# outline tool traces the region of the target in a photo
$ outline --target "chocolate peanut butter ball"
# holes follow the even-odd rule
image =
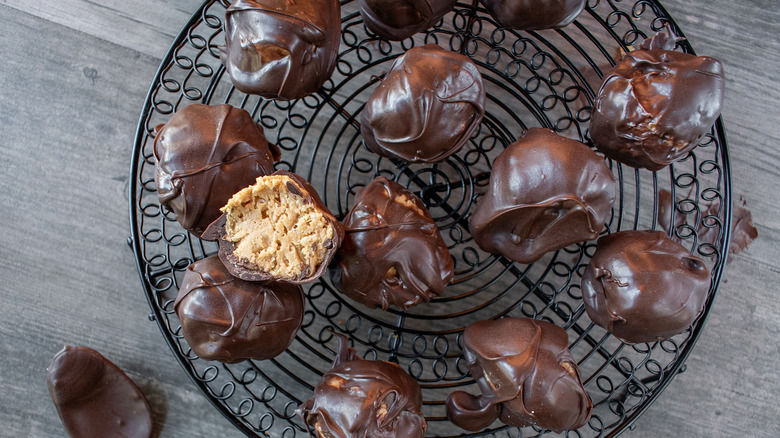
[[[446,404],[447,416],[454,424],[467,430],[475,431],[485,428],[497,419],[511,426],[522,427],[531,425],[557,432],[576,429],[584,425],[589,420],[592,403],[582,384],[579,370],[568,348],[568,337],[565,330],[551,323],[527,318],[506,317],[498,320],[475,322],[465,329],[462,339],[462,345],[467,367],[482,393],[479,397],[462,391],[455,391],[448,398]]]
[[[178,110],[166,124],[158,126],[154,146],[154,153],[156,160],[156,181],[159,200],[163,207],[171,210],[181,226],[199,237],[207,226],[221,215],[220,208],[239,190],[253,183],[256,177],[274,172],[273,162],[278,150],[270,148],[262,131],[245,110],[225,104],[213,106],[194,104]]]
[[[49,392],[67,433],[72,438],[114,437],[137,438],[149,438],[152,433],[151,410],[142,392],[123,371],[95,350],[85,347],[77,347],[65,346],[53,359],[47,370],[47,383]]]
[[[361,134],[366,145],[370,150],[380,155],[405,161],[430,163],[442,161],[459,150],[477,129],[483,117],[486,95],[481,75],[476,65],[466,56],[446,50],[434,44],[411,48],[394,61],[389,72],[370,96],[361,114]]]
[[[220,58],[235,87],[245,93],[275,99],[292,99],[304,97],[320,88],[330,77],[336,65],[341,31],[341,18],[339,0],[236,0],[227,8],[225,23],[225,46],[220,47]]]
[[[414,193],[395,182],[379,176],[361,190],[356,196],[355,203],[343,222],[346,231],[344,240],[334,260],[331,271],[331,277],[339,290],[349,297],[370,307],[379,307],[384,310],[393,305],[403,310],[442,294],[454,275],[454,263],[447,246],[425,205]]]
[[[208,227],[201,238],[219,241],[219,256],[231,274],[248,281],[288,281],[296,284],[310,282],[321,276],[341,243],[344,233],[343,227],[327,208],[311,185],[299,175],[280,170],[270,175],[258,177],[254,184],[236,193],[222,209],[223,215]]]
[[[480,0],[491,16],[503,27],[519,30],[537,30],[563,27],[574,21],[583,10],[586,4],[586,0]]]
[[[192,263],[186,270],[174,307],[181,324],[181,332],[190,347],[201,359],[232,363],[248,359],[263,360],[272,358],[283,352],[293,341],[302,323],[304,311],[304,294],[299,286],[283,282],[250,282],[241,280],[231,275],[216,255]]]
[[[630,230],[615,233],[599,238],[596,250],[582,277],[581,288],[586,311],[591,320],[624,342],[632,344],[665,340],[688,329],[703,310],[711,282],[710,273],[704,262],[679,244],[673,241],[662,231],[638,231]]]
[[[330,371],[326,372],[314,390],[314,396],[299,407],[299,411],[308,425],[312,427],[315,438],[423,438],[428,424],[421,412],[422,396],[419,384],[397,364],[378,360],[365,360],[358,358],[353,350],[348,348],[345,339],[340,337],[341,347]]]
[[[596,148],[612,159],[630,166],[655,171],[683,158],[698,145],[699,140],[710,130],[721,112],[725,82],[721,63],[716,59],[679,52],[673,50],[679,38],[672,36],[668,30],[642,42],[639,49],[627,53],[604,77],[596,98],[589,129],[591,139]]]
[[[523,263],[534,262],[550,251],[558,250],[575,243],[595,239],[602,230],[610,214],[616,193],[615,180],[605,161],[584,144],[558,135],[548,129],[532,128],[524,132],[523,136],[504,150],[494,161],[487,192],[479,201],[469,223],[470,230],[475,242],[482,250],[503,255],[509,259]]]
[[[457,0],[358,0],[361,15],[367,28],[378,35],[387,39],[399,41],[407,38],[432,26],[454,7]]]

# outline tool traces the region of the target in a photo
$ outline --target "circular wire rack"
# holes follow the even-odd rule
[[[466,222],[486,187],[494,158],[528,127],[545,127],[590,145],[588,122],[601,77],[623,53],[668,24],[679,37],[684,35],[657,1],[590,0],[578,20],[563,29],[525,32],[501,29],[478,3],[460,3],[433,28],[398,43],[382,39],[365,29],[355,0],[342,0],[342,31],[337,69],[321,89],[303,99],[277,102],[235,91],[219,60],[218,46],[224,44],[223,21],[229,1],[205,1],[176,38],[154,78],[140,118],[131,165],[130,210],[132,246],[151,314],[180,364],[215,407],[248,436],[306,437],[309,431],[294,411],[330,367],[338,345],[333,332],[345,334],[362,357],[397,362],[421,383],[429,436],[511,437],[556,436],[552,432],[533,427],[520,429],[497,423],[478,433],[466,433],[447,421],[443,402],[454,389],[480,393],[464,363],[458,336],[473,321],[509,316],[523,316],[550,321],[566,329],[586,387],[594,405],[590,421],[578,430],[564,433],[569,437],[612,437],[629,427],[683,367],[705,321],[722,277],[730,232],[730,177],[726,143],[721,118],[688,157],[655,173],[608,162],[618,182],[618,197],[604,233],[630,229],[658,229],[658,210],[672,207],[679,218],[668,234],[707,261],[713,276],[705,311],[689,330],[667,341],[629,346],[589,321],[581,300],[580,277],[596,247],[593,240],[550,253],[528,266],[482,251],[471,239]],[[307,286],[304,324],[289,349],[272,360],[225,364],[198,359],[184,340],[173,305],[185,268],[194,261],[216,253],[216,243],[201,241],[181,228],[171,213],[160,207],[155,187],[154,126],[166,122],[175,111],[191,103],[228,104],[246,109],[283,153],[277,168],[295,172],[310,181],[332,212],[341,220],[347,213],[359,189],[380,174],[415,191],[430,209],[455,261],[455,277],[444,296],[405,311],[369,309],[341,295],[326,276]],[[469,56],[481,70],[487,91],[486,113],[479,129],[459,152],[440,164],[408,164],[372,154],[361,141],[358,117],[369,95],[397,57],[411,47],[432,43]],[[670,205],[662,205],[661,190],[671,192]],[[693,53],[691,46],[683,40],[677,50]]]

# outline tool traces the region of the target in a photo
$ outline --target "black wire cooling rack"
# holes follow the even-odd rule
[[[721,119],[690,156],[656,173],[609,163],[620,184],[608,231],[658,228],[659,190],[670,190],[676,211],[687,219],[670,233],[710,263],[713,281],[704,313],[689,331],[664,342],[628,346],[588,320],[581,299],[580,276],[595,248],[595,242],[586,242],[549,254],[532,265],[517,264],[478,249],[468,233],[467,220],[477,198],[484,193],[493,159],[527,127],[542,126],[589,144],[587,128],[595,94],[602,75],[624,51],[669,24],[677,35],[683,34],[662,6],[654,1],[591,0],[576,22],[561,30],[519,32],[501,29],[477,3],[461,3],[432,29],[399,43],[381,39],[365,29],[355,1],[343,0],[339,62],[333,75],[319,92],[295,101],[270,101],[235,90],[220,63],[217,47],[224,42],[222,27],[227,1],[206,1],[179,34],[156,74],[141,114],[132,158],[130,195],[131,243],[151,312],[178,361],[209,400],[239,429],[250,436],[303,437],[308,433],[294,411],[330,366],[337,344],[331,332],[346,333],[362,357],[396,361],[422,384],[429,436],[529,437],[556,434],[531,427],[520,429],[497,424],[479,433],[467,434],[446,421],[443,401],[454,388],[479,393],[467,371],[458,340],[463,328],[473,321],[510,315],[548,320],[566,329],[587,390],[594,403],[592,420],[580,429],[564,434],[570,437],[613,437],[630,426],[679,371],[698,337],[720,283],[730,232],[730,178],[726,144]],[[327,277],[306,287],[307,308],[304,323],[290,349],[274,359],[226,365],[197,359],[182,337],[173,304],[184,270],[191,262],[216,253],[217,246],[188,235],[158,202],[154,178],[153,127],[168,120],[177,109],[192,103],[229,104],[247,109],[283,153],[277,168],[293,171],[308,179],[339,219],[349,210],[357,190],[377,175],[384,175],[415,191],[427,204],[455,260],[456,276],[443,297],[404,312],[369,310],[337,293]],[[471,57],[480,68],[487,88],[486,113],[479,130],[459,153],[436,165],[416,165],[389,160],[371,153],[360,140],[358,116],[368,96],[394,60],[408,48],[430,42]],[[678,49],[693,53],[689,43],[682,42]]]

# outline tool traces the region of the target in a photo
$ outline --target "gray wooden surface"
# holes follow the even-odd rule
[[[200,2],[196,0],[165,1],[69,0],[39,2],[0,0],[0,209],[3,228],[0,238],[0,437],[49,437],[65,435],[46,390],[45,369],[54,354],[66,343],[94,347],[126,371],[147,394],[154,409],[156,427],[161,437],[239,437],[239,433],[202,397],[173,358],[155,324],[147,319],[148,307],[143,296],[132,255],[125,242],[129,232],[127,185],[133,136],[147,88],[170,42]],[[780,183],[780,120],[777,109],[780,98],[780,16],[776,1],[667,0],[664,4],[700,53],[716,57],[724,63],[728,80],[724,118],[729,143],[734,195],[745,197],[761,237],[745,252],[733,257],[704,332],[682,373],[624,436],[635,438],[663,436],[699,437],[724,436],[780,437],[780,372],[780,302],[776,284],[780,267]]]

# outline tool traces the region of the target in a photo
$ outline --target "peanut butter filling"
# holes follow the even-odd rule
[[[244,189],[234,195],[222,209],[226,214],[226,240],[234,243],[234,254],[241,262],[255,265],[257,269],[277,277],[292,278],[313,273],[325,261],[334,236],[334,230],[330,222],[320,209],[306,197],[301,195],[302,190],[290,177],[283,175],[269,175],[258,177],[255,184]]]

